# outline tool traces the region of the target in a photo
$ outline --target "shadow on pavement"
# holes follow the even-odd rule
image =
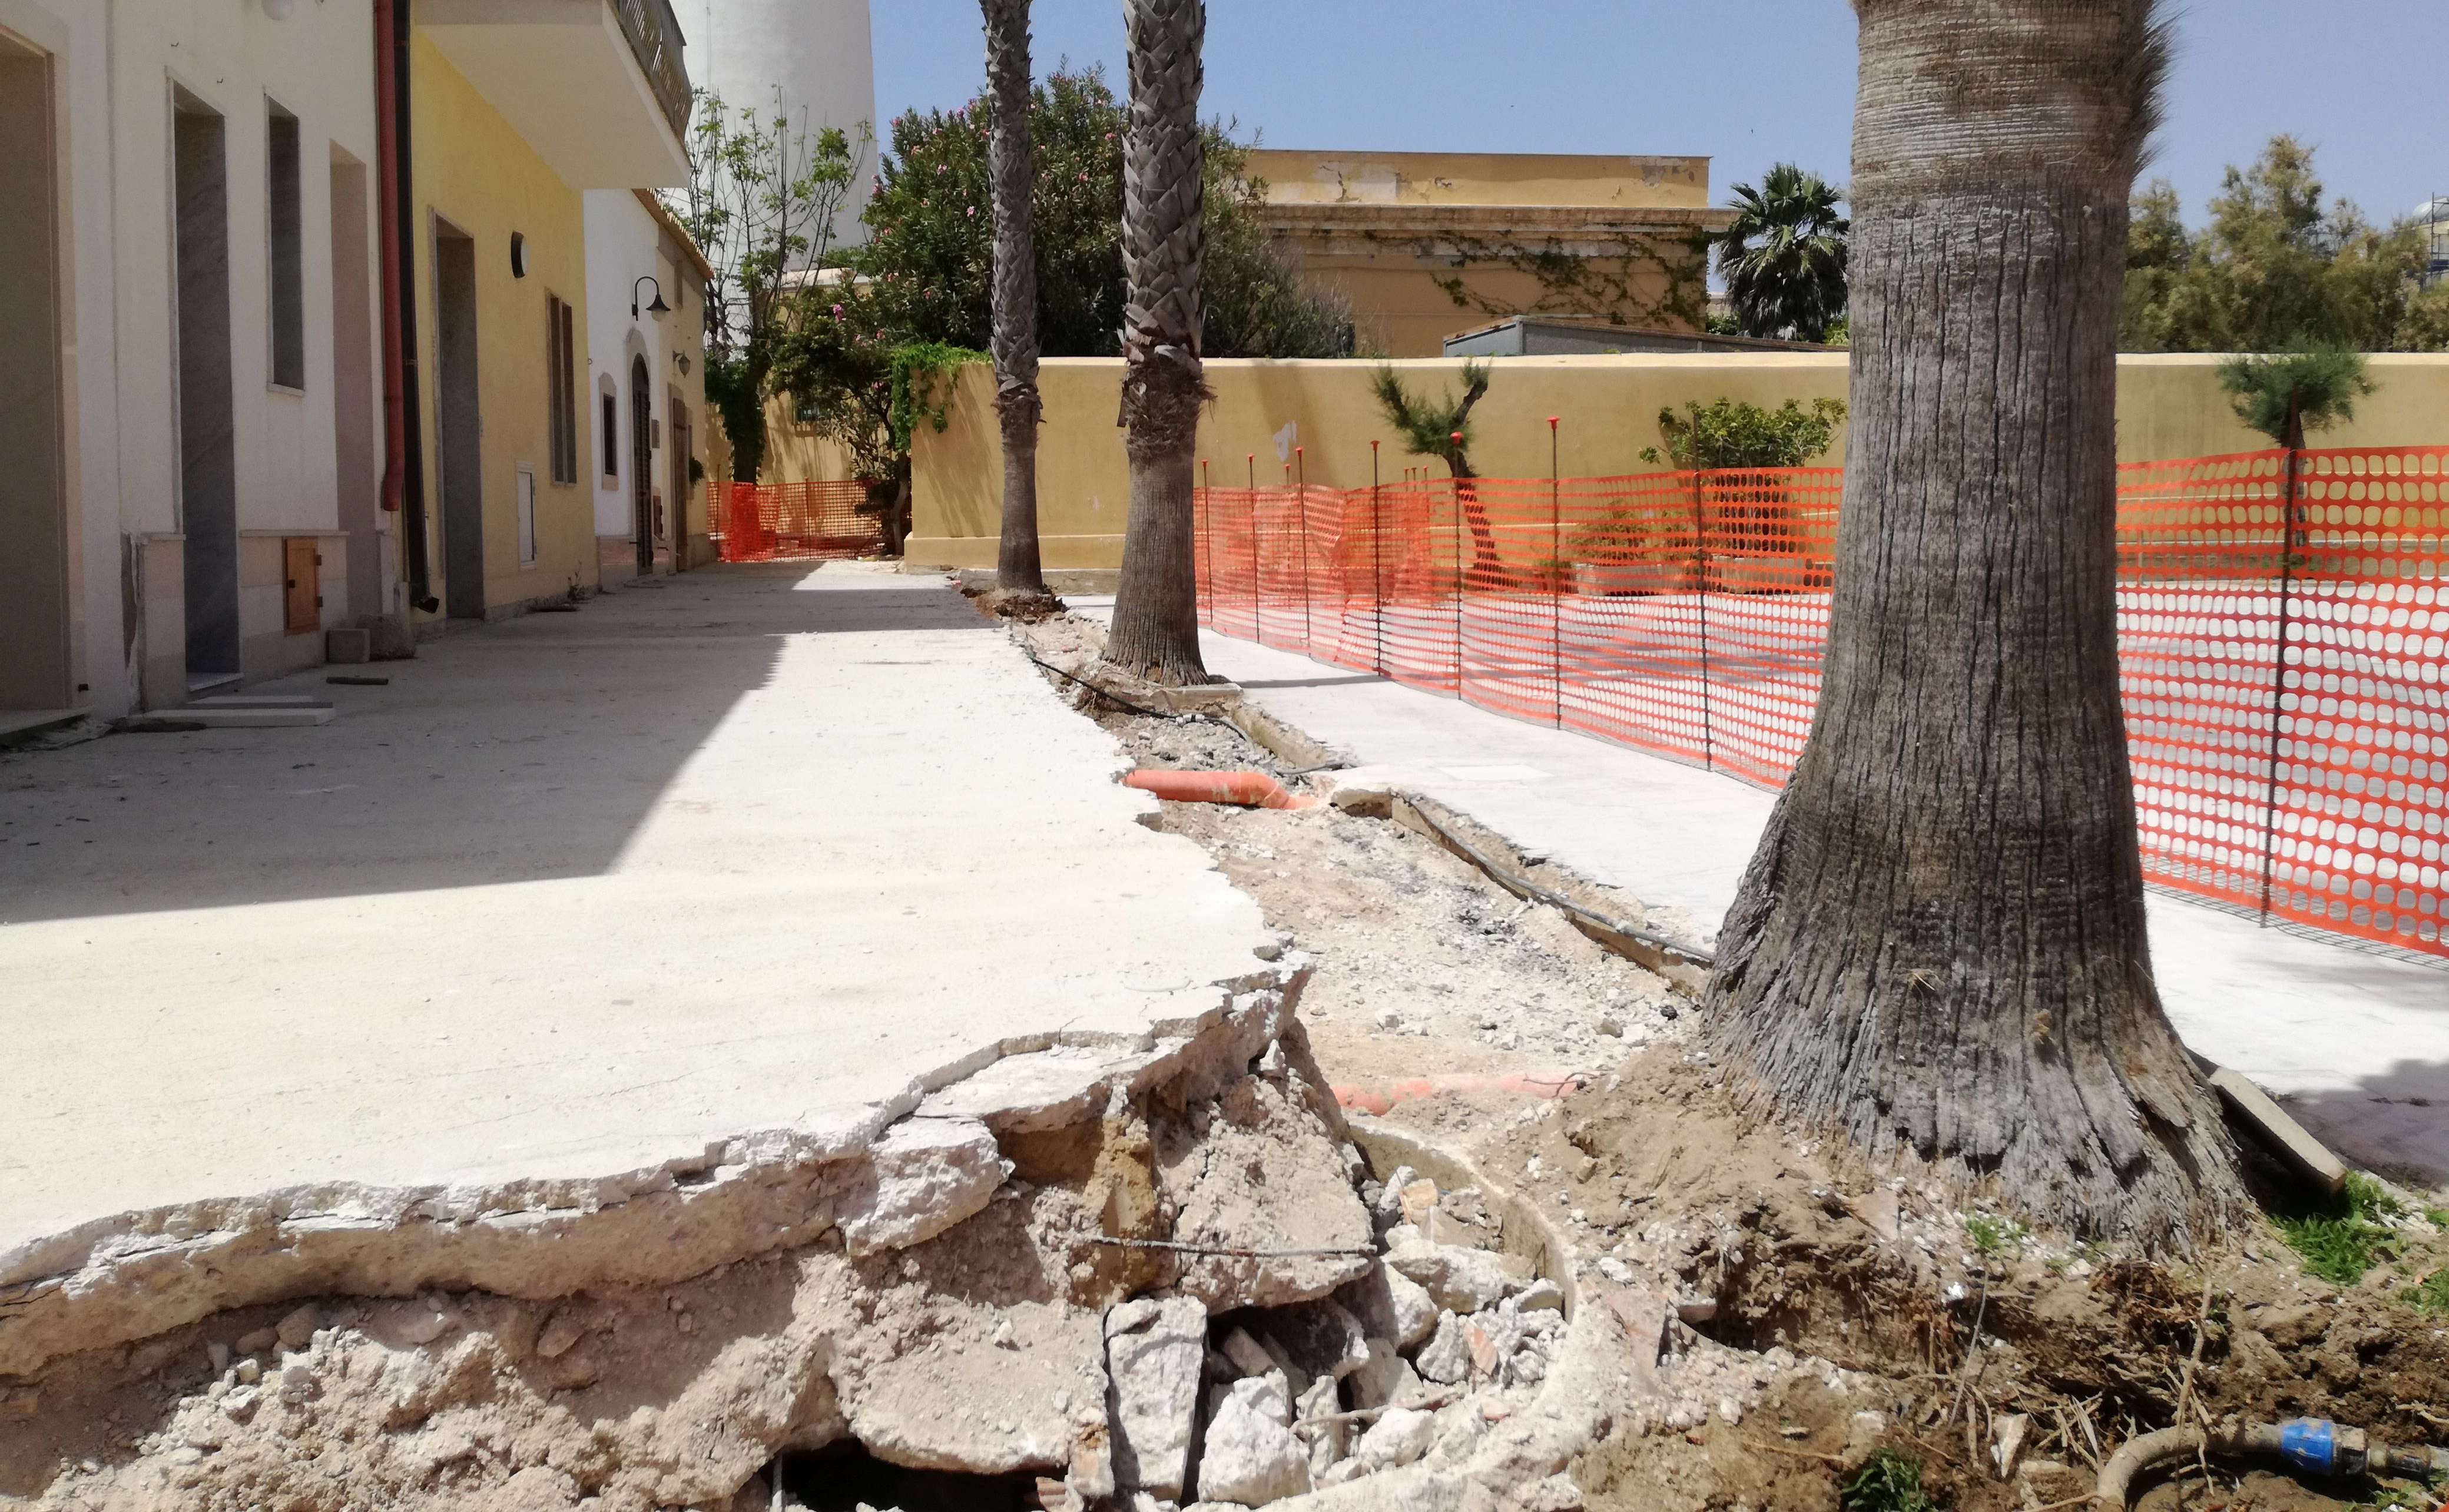
[[[585,602],[575,613],[534,615],[429,640],[414,660],[310,671],[246,690],[326,698],[339,713],[325,726],[121,735],[56,751],[0,756],[0,925],[594,875],[611,867],[683,766],[707,749],[719,727],[771,679],[786,643],[799,636],[988,631],[990,624],[938,582],[875,572],[814,572],[807,563],[712,568]],[[883,641],[874,660],[927,660],[924,649]],[[326,672],[389,677],[386,687],[330,686]],[[785,784],[802,773],[762,772],[758,779]]]
[[[2351,1089],[2290,1098],[2285,1105],[2306,1127],[2349,1163],[2401,1180],[2431,1187],[2449,1187],[2449,1062],[2400,1061],[2385,1072],[2365,1078]]]

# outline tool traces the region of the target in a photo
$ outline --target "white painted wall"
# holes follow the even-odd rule
[[[111,716],[127,709],[132,679],[120,649],[118,404],[113,357],[115,316],[109,269],[111,239],[111,139],[107,84],[108,33],[106,10],[86,0],[0,0],[0,28],[53,58],[54,121],[59,153],[62,391],[69,552],[70,657],[93,710]]]
[[[731,105],[769,110],[778,86],[796,116],[802,110],[813,126],[839,126],[857,138],[863,124],[877,135],[869,0],[673,0],[673,10],[685,37],[685,60],[693,85],[717,91]],[[837,223],[837,236],[846,241],[863,239],[858,219],[871,188],[876,158],[873,147],[857,179],[857,192]]]
[[[80,676],[95,714],[124,714],[135,697],[129,667],[145,650],[126,646],[122,577],[125,539],[176,534],[179,524],[170,147],[172,88],[180,86],[225,117],[228,163],[238,527],[246,533],[326,534],[338,528],[332,386],[332,283],[328,163],[334,143],[366,163],[375,160],[372,0],[321,0],[275,22],[257,0],[0,0],[0,25],[59,58],[63,125],[70,445]],[[271,389],[265,145],[268,98],[300,119],[306,388],[302,394]]]
[[[585,196],[588,291],[588,373],[583,388],[589,450],[581,466],[594,485],[596,531],[605,585],[617,587],[633,570],[624,566],[616,543],[633,543],[631,360],[645,355],[655,419],[667,422],[666,392],[676,382],[671,342],[682,334],[682,323],[703,324],[694,281],[665,254],[661,227],[630,190],[588,190]],[[602,396],[608,385],[615,397],[617,474],[603,472]],[[666,520],[678,520],[670,498],[668,451],[656,446],[648,485],[665,493]],[[660,317],[644,313],[658,288],[671,312]],[[630,314],[633,289],[642,311],[634,320]],[[655,287],[638,287],[636,278],[652,275]]]

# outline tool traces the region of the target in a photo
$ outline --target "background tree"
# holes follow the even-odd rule
[[[2232,1147],[2156,997],[2149,957],[2132,791],[2117,687],[2114,584],[2115,324],[2132,178],[2156,120],[2167,42],[2151,0],[1997,0],[1975,28],[1953,0],[1860,0],[1860,75],[1854,136],[1851,414],[1829,642],[1814,727],[1726,919],[1708,1002],[1709,1036],[1749,1096],[1805,1124],[1841,1126],[1876,1158],[1919,1158],[2073,1230],[2178,1246],[2226,1221],[2244,1202]]]
[[[868,485],[867,509],[878,518],[887,554],[899,555],[910,526],[912,440],[919,420],[944,430],[950,375],[960,366],[988,359],[985,354],[938,342],[907,340],[882,323],[886,316],[867,284],[846,280],[830,289],[830,305],[801,298],[775,333],[771,382],[777,391],[790,392],[815,435],[843,450],[853,477]]]
[[[1042,408],[1037,382],[1036,277],[1032,210],[1034,177],[1030,115],[1031,80],[1029,0],[983,0],[989,95],[993,102],[990,151],[993,232],[993,343],[1004,474],[996,586],[1007,593],[1044,596],[1036,493],[1036,457]]]
[[[2351,203],[2326,200],[2311,149],[2284,135],[2272,139],[2251,168],[2228,168],[2202,232],[2189,232],[2175,190],[2162,180],[2133,198],[2119,341],[2124,350],[2274,352],[2313,345],[2365,351],[2449,348],[2449,283],[2426,292],[2417,282],[2426,258],[2424,227],[2412,220],[2378,229]]]
[[[2318,348],[2278,354],[2242,355],[2220,365],[2219,377],[2240,421],[2285,448],[2302,449],[2308,431],[2319,431],[2353,418],[2353,401],[2373,392],[2365,359],[2361,353],[2340,348]]]
[[[1847,310],[1846,281],[1850,220],[1838,210],[1843,195],[1819,176],[1791,163],[1778,163],[1769,168],[1758,187],[1740,183],[1732,189],[1735,220],[1714,239],[1738,333],[1752,336],[1820,342]]]
[[[730,109],[719,95],[701,89],[687,141],[691,178],[685,190],[664,199],[714,269],[704,307],[706,395],[723,418],[736,478],[752,482],[761,470],[766,444],[763,413],[777,334],[791,289],[827,259],[839,211],[850,197],[872,140],[863,124],[856,137],[835,126],[812,133],[793,120],[777,91],[775,110],[764,117],[750,108]]]
[[[906,336],[984,350],[993,335],[993,98],[988,95],[954,111],[911,112],[894,120],[874,196],[865,213],[870,239],[839,259],[873,282],[889,322]],[[1032,201],[1040,350],[1047,356],[1119,355],[1126,295],[1121,222],[1127,112],[1099,72],[1058,69],[1032,89],[1030,124],[1035,168]],[[1230,123],[1210,120],[1200,127],[1204,189],[1203,355],[1322,357],[1348,354],[1353,338],[1349,302],[1330,288],[1310,282],[1291,263],[1259,218],[1264,183],[1247,173],[1248,145],[1233,141]]]
[[[1433,399],[1412,394],[1389,364],[1377,366],[1372,374],[1373,391],[1386,421],[1410,454],[1435,457],[1446,463],[1456,484],[1457,505],[1474,538],[1475,560],[1465,578],[1468,582],[1494,583],[1503,576],[1494,537],[1474,482],[1477,475],[1467,457],[1471,442],[1470,414],[1491,387],[1491,369],[1483,360],[1466,359],[1462,369],[1460,392]]]
[[[1126,540],[1106,660],[1167,685],[1198,684],[1208,680],[1198,643],[1193,526],[1193,457],[1199,413],[1207,398],[1200,349],[1204,193],[1203,137],[1197,112],[1203,80],[1204,0],[1125,0],[1130,103],[1126,137],[1122,237],[1127,290],[1122,327],[1122,411],[1130,475]]]

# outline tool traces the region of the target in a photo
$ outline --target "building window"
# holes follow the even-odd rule
[[[618,409],[616,395],[606,392],[601,395],[602,474],[607,481],[616,480],[619,473]]]
[[[551,479],[555,484],[574,485],[578,480],[578,448],[576,423],[573,307],[556,297],[548,295],[548,364]]]
[[[819,419],[820,411],[818,404],[813,399],[794,397],[794,422],[800,425],[812,425]]]
[[[537,559],[537,539],[534,477],[530,469],[523,466],[517,469],[517,519],[519,560],[522,566],[532,566]]]
[[[301,391],[305,386],[305,344],[302,278],[302,239],[300,131],[299,119],[276,104],[268,104],[267,162],[268,258],[271,383]]]

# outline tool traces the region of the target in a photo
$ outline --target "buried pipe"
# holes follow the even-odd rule
[[[1501,1075],[1453,1074],[1369,1083],[1338,1084],[1331,1091],[1341,1108],[1380,1117],[1397,1104],[1441,1096],[1494,1092],[1553,1100],[1583,1089],[1592,1080],[1589,1075],[1569,1070]]]
[[[2161,1463],[2204,1453],[2273,1455],[2306,1472],[2323,1476],[2362,1473],[2422,1476],[2449,1473],[2449,1450],[2425,1446],[2399,1448],[2369,1441],[2366,1431],[2318,1419],[2301,1418],[2279,1424],[2246,1424],[2231,1429],[2168,1428],[2129,1441],[2104,1464],[2094,1494],[2095,1507],[2106,1512],[2127,1512],[2135,1478]]]
[[[1298,796],[1288,792],[1274,776],[1260,771],[1186,771],[1164,769],[1138,769],[1124,776],[1123,784],[1170,801],[1204,802],[1282,810],[1304,810],[1319,807],[1324,800],[1315,796]]]

